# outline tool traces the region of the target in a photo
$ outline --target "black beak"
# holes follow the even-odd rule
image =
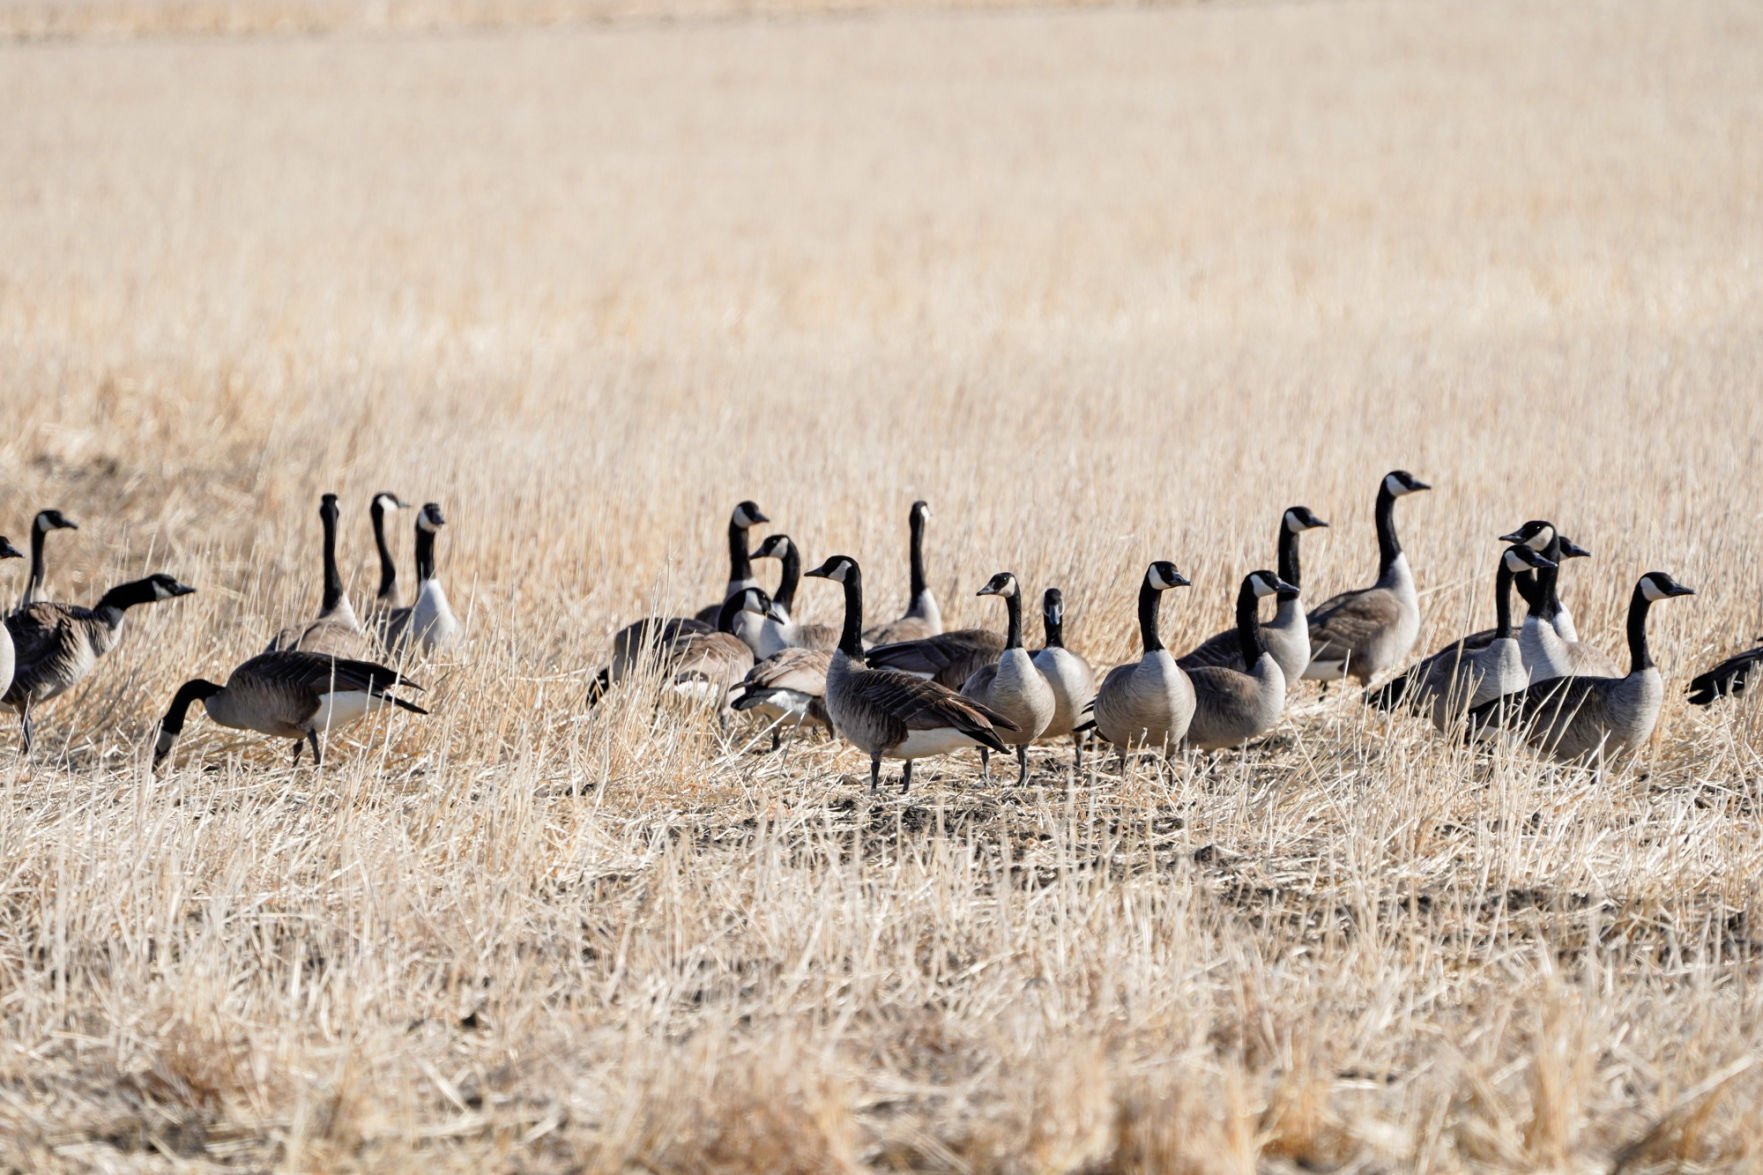
[[[1587,557],[1591,555],[1590,551],[1564,536],[1560,536],[1561,551],[1564,558]]]
[[[172,597],[182,596],[195,593],[197,589],[192,586],[184,584],[180,582],[175,581],[169,590]]]
[[[13,546],[8,539],[0,537],[0,558],[23,558],[23,553]]]

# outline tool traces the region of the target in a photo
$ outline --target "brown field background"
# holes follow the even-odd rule
[[[114,580],[165,568],[200,592],[139,613],[89,684],[41,711],[39,749],[0,789],[0,1167],[26,1169],[1140,1172],[1746,1169],[1763,1156],[1763,953],[1757,704],[1685,708],[1681,682],[1762,631],[1757,470],[1763,437],[1763,12],[1746,3],[1372,3],[916,14],[379,36],[373,30],[563,20],[578,9],[341,7],[5,4],[0,12],[0,527],[22,546],[33,510],[61,506],[83,529],[51,536],[51,596],[88,601]],[[1308,686],[1267,746],[1166,775],[1151,764],[1071,775],[1064,747],[1037,754],[1032,786],[981,785],[971,756],[926,764],[910,798],[865,796],[862,757],[817,741],[768,757],[631,687],[590,715],[581,694],[622,619],[708,603],[724,579],[721,530],[736,499],[754,497],[808,552],[862,557],[877,618],[904,603],[906,505],[931,500],[931,573],[951,622],[1001,622],[972,592],[996,569],[1066,589],[1074,643],[1105,663],[1130,655],[1135,581],[1149,558],[1171,557],[1195,582],[1164,607],[1172,646],[1221,628],[1239,575],[1269,563],[1279,509],[1304,502],[1335,524],[1305,546],[1312,600],[1372,576],[1371,495],[1396,465],[1436,484],[1400,507],[1427,614],[1426,649],[1487,618],[1496,533],[1547,516],[1596,552],[1563,577],[1583,635],[1614,654],[1633,578],[1662,567],[1701,591],[1655,611],[1653,635],[1673,696],[1641,762],[1601,778],[1462,748]],[[320,772],[286,769],[286,747],[192,723],[173,770],[151,777],[143,753],[178,682],[223,673],[317,603],[317,494],[340,491],[357,604],[374,582],[365,506],[380,488],[446,508],[440,567],[468,637],[439,662],[415,667],[436,713],[355,727]],[[182,33],[343,29],[323,38],[183,37]],[[834,593],[810,580],[803,610],[836,621]]]

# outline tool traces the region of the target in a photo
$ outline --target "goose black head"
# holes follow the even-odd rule
[[[321,495],[320,514],[322,519],[333,522],[339,517],[339,496],[333,492],[328,492]]]
[[[1513,531],[1498,537],[1498,541],[1510,544],[1518,544],[1539,551],[1547,547],[1554,538],[1557,531],[1552,523],[1542,520],[1529,520]]]
[[[182,583],[172,576],[164,573],[156,573],[146,578],[154,600],[163,600],[192,594],[197,590],[193,587]]]
[[[1062,624],[1065,608],[1061,590],[1057,588],[1047,588],[1043,595],[1043,614],[1046,620],[1055,625]]]
[[[1283,522],[1285,528],[1293,533],[1301,533],[1311,529],[1326,528],[1330,525],[1305,506],[1295,506],[1285,511]]]
[[[849,581],[858,571],[858,566],[855,560],[848,556],[836,555],[826,560],[822,565],[805,573],[807,577],[822,578],[841,583]]]
[[[1557,565],[1542,555],[1536,549],[1521,543],[1516,543],[1506,549],[1502,556],[1505,567],[1514,574],[1527,570],[1545,570]]]
[[[922,523],[932,517],[932,511],[927,501],[917,499],[912,505],[909,512],[909,520]]]
[[[998,572],[975,594],[979,596],[991,595],[1009,597],[1017,595],[1019,590],[1018,581],[1012,572]]]
[[[1421,481],[1405,470],[1394,470],[1386,475],[1383,481],[1383,489],[1393,497],[1399,497],[1411,493],[1429,490],[1433,487],[1429,484]]]
[[[1145,581],[1147,585],[1158,591],[1163,591],[1182,586],[1189,586],[1190,581],[1176,569],[1173,563],[1165,560],[1151,562],[1146,572]]]
[[[761,588],[755,587],[742,588],[740,603],[740,610],[764,616],[770,612],[772,605],[771,596]]]
[[[445,526],[446,522],[440,506],[436,503],[431,502],[425,504],[417,514],[417,527],[432,533]]]
[[[1252,572],[1246,577],[1256,597],[1263,598],[1272,595],[1295,598],[1299,593],[1298,588],[1283,580],[1271,570],[1262,569]]]
[[[1642,576],[1638,586],[1640,591],[1650,601],[1657,601],[1674,597],[1688,596],[1696,594],[1693,589],[1675,580],[1670,574],[1660,571],[1651,571]]]
[[[767,523],[771,521],[752,500],[744,500],[735,507],[731,520],[734,526],[742,529],[746,529],[759,524]]]
[[[9,558],[23,558],[23,553],[13,546],[7,538],[0,536],[0,559]]]
[[[34,526],[37,531],[44,532],[59,529],[78,529],[77,524],[64,516],[59,509],[46,509],[39,512],[34,519]]]
[[[775,533],[766,537],[760,545],[753,553],[753,558],[783,558],[788,552],[791,545],[791,540],[787,535],[780,533]]]
[[[375,494],[370,503],[370,509],[376,510],[382,513],[394,511],[404,508],[406,504],[396,495],[388,491],[383,491]]]
[[[1564,535],[1559,535],[1560,553],[1562,558],[1581,558],[1588,557],[1593,553]]]

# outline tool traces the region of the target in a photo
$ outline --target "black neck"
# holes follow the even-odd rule
[[[1550,542],[1544,553],[1544,557],[1556,565],[1551,567],[1540,569],[1537,575],[1535,596],[1530,601],[1531,613],[1545,620],[1552,619],[1556,612],[1559,562],[1562,557],[1560,537],[1556,535]]]
[[[909,520],[910,538],[909,550],[910,556],[910,586],[911,600],[915,601],[926,590],[927,584],[923,551],[924,519],[919,513],[914,512]]]
[[[751,580],[753,576],[748,540],[748,529],[735,520],[731,520],[728,532],[728,539],[730,563],[730,583],[741,583]]]
[[[736,617],[741,613],[745,597],[745,591],[732,593],[725,599],[718,612],[717,628],[719,632],[733,634]]]
[[[1511,587],[1513,582],[1513,574],[1508,565],[1506,559],[1503,555],[1500,560],[1496,580],[1495,594],[1496,600],[1496,639],[1501,640],[1510,638],[1512,634],[1510,598]]]
[[[435,531],[419,524],[416,529],[415,544],[415,562],[419,584],[435,578],[435,559],[434,555]]]
[[[1513,574],[1513,585],[1521,599],[1525,602],[1527,612],[1538,612],[1536,573],[1527,569]]]
[[[1005,645],[1006,649],[1022,648],[1022,621],[1020,588],[1017,588],[1005,596],[1007,612],[1007,633]]]
[[[1142,651],[1147,654],[1163,650],[1164,646],[1158,631],[1158,617],[1162,592],[1152,585],[1148,578],[1141,586],[1138,606],[1139,622],[1141,633]]]
[[[177,736],[182,733],[188,709],[193,704],[211,697],[220,692],[222,687],[212,682],[201,679],[194,679],[183,684],[176,693],[167,712],[160,724],[161,735]]]
[[[784,544],[780,557],[782,565],[779,587],[773,596],[773,600],[786,614],[792,610],[801,577],[801,555],[793,543]]]
[[[1045,646],[1050,647],[1063,647],[1063,621],[1050,609],[1044,609],[1043,616],[1045,635]]]
[[[844,581],[845,613],[838,651],[853,659],[861,659],[863,651],[861,640],[863,601],[860,571],[854,563],[849,569]]]
[[[337,608],[344,599],[343,581],[336,560],[336,518],[330,510],[321,512],[323,527],[323,563],[324,591],[320,613],[328,614]]]
[[[1245,669],[1252,670],[1264,651],[1258,612],[1258,599],[1251,581],[1245,579],[1239,590],[1236,608],[1237,616],[1237,632],[1239,647],[1243,657]]]
[[[382,599],[391,597],[395,591],[396,579],[396,570],[392,554],[385,536],[385,511],[382,503],[376,498],[370,506],[370,511],[374,536],[380,562],[381,573],[377,595]]]
[[[29,593],[34,600],[38,597],[42,589],[45,577],[45,569],[43,555],[46,532],[42,527],[33,525],[31,543],[31,566],[29,582]]]
[[[1299,533],[1288,526],[1282,521],[1278,543],[1278,574],[1280,579],[1296,587],[1301,587],[1299,544]]]
[[[1646,631],[1646,621],[1651,603],[1638,583],[1632,596],[1627,619],[1627,635],[1631,660],[1631,672],[1640,672],[1653,667],[1654,663],[1650,655]]]
[[[156,597],[151,580],[138,580],[116,586],[108,590],[99,600],[95,610],[99,611],[110,610],[121,613],[132,607],[154,601]]]
[[[1385,485],[1380,490],[1376,501],[1375,518],[1380,554],[1380,574],[1388,572],[1402,551],[1395,524],[1394,515],[1396,497]]]

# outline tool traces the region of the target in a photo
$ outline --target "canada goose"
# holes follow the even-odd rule
[[[1550,567],[1550,561],[1530,547],[1516,543],[1502,551],[1495,579],[1496,626],[1491,640],[1471,647],[1470,643],[1479,633],[1451,643],[1383,685],[1365,692],[1365,701],[1386,712],[1400,706],[1429,707],[1435,728],[1448,733],[1467,709],[1526,687],[1530,680],[1511,621],[1511,590],[1515,574]]]
[[[386,537],[386,515],[405,507],[405,503],[391,492],[376,493],[370,503],[370,517],[380,565],[380,579],[372,610],[382,616],[398,606],[399,594],[396,579],[396,565]]]
[[[1284,707],[1286,682],[1281,665],[1263,639],[1258,612],[1260,599],[1270,595],[1296,596],[1296,588],[1268,570],[1256,570],[1245,577],[1240,586],[1236,605],[1238,638],[1241,658],[1251,668],[1244,670],[1222,665],[1207,665],[1185,670],[1194,694],[1195,706],[1184,741],[1200,750],[1216,750],[1240,745],[1274,727]]]
[[[864,641],[871,646],[917,640],[939,634],[944,630],[939,608],[926,579],[923,544],[926,523],[932,514],[927,502],[919,500],[913,503],[909,512],[910,595],[906,612],[896,620],[874,627],[864,633]]]
[[[910,788],[912,760],[979,744],[1002,753],[1006,749],[998,731],[1012,728],[1009,720],[939,684],[899,672],[866,668],[863,663],[861,571],[856,561],[848,556],[835,556],[807,574],[843,584],[845,595],[845,613],[839,648],[833,653],[827,672],[826,707],[836,732],[871,756],[871,791],[878,789],[882,758],[903,759],[902,795]]]
[[[1303,676],[1315,680],[1337,680],[1350,675],[1364,684],[1405,657],[1417,638],[1419,627],[1418,597],[1412,573],[1398,538],[1393,511],[1398,497],[1432,488],[1406,471],[1396,469],[1383,478],[1376,501],[1375,518],[1380,557],[1378,580],[1370,587],[1341,593],[1318,606],[1309,614],[1309,633],[1313,657]]]
[[[10,686],[13,677],[15,665],[15,651],[9,632],[0,625],[0,694]],[[14,547],[4,536],[0,536],[0,559],[22,558],[23,554]]]
[[[46,509],[39,512],[33,520],[30,545],[31,561],[29,578],[18,608],[27,608],[38,599],[43,591],[46,573],[44,554],[45,537],[49,531],[60,529],[78,529],[77,524],[63,515],[58,509]]]
[[[662,664],[670,678],[673,692],[713,703],[720,708],[727,702],[729,693],[754,666],[752,649],[735,634],[737,618],[744,614],[763,617],[771,606],[769,596],[759,587],[747,587],[729,597],[719,611],[717,630],[711,633],[684,633],[662,650]]]
[[[345,658],[364,658],[372,652],[372,643],[364,631],[345,592],[336,557],[339,501],[335,492],[321,495],[320,515],[323,532],[322,556],[323,592],[320,611],[313,621],[288,626],[278,632],[264,652],[298,650]]]
[[[2,700],[20,714],[24,749],[28,753],[33,739],[33,709],[76,686],[119,639],[125,614],[131,607],[194,593],[195,589],[166,574],[156,574],[109,589],[92,608],[42,601],[4,618],[15,652],[15,672]]]
[[[411,641],[426,655],[431,655],[456,639],[461,627],[451,608],[437,575],[434,549],[437,532],[447,524],[438,503],[429,502],[418,511],[415,524],[415,561],[418,580],[418,594],[413,606],[393,610],[387,617],[385,639],[387,649],[395,654]]]
[[[1149,565],[1139,591],[1138,612],[1142,651],[1141,659],[1116,667],[1106,675],[1092,704],[1095,726],[1103,738],[1119,748],[1146,747],[1174,748],[1187,734],[1196,704],[1192,683],[1162,643],[1157,626],[1162,592],[1190,583],[1170,562],[1159,560]]]
[[[172,750],[182,732],[190,704],[200,701],[212,720],[223,726],[293,740],[293,762],[297,765],[303,745],[310,744],[315,765],[322,765],[321,735],[328,740],[329,732],[350,724],[375,711],[392,706],[423,716],[429,711],[386,691],[397,686],[422,689],[386,666],[294,650],[260,653],[234,668],[224,686],[204,679],[188,680],[178,689],[159,727],[153,761],[156,770]]]
[[[757,658],[769,658],[788,646],[830,651],[838,646],[839,629],[823,624],[796,624],[791,615],[802,574],[800,549],[786,534],[774,533],[767,537],[753,554],[754,559],[776,558],[781,561],[781,576],[778,590],[772,597],[772,608],[758,629],[754,653]]]
[[[1692,679],[1688,696],[1690,704],[1706,707],[1719,697],[1742,694],[1747,689],[1751,677],[1758,665],[1763,663],[1763,642],[1758,646],[1730,657]]]
[[[756,663],[741,682],[742,693],[731,705],[732,710],[753,713],[773,724],[772,749],[777,750],[781,744],[781,727],[799,728],[806,721],[816,721],[831,731],[831,722],[825,707],[826,679],[832,654],[824,650],[795,647],[787,647]]]
[[[1022,641],[1021,590],[1014,574],[1000,571],[975,594],[1003,597],[1007,611],[1007,633],[1000,658],[974,671],[963,683],[959,693],[1009,720],[1015,729],[1000,734],[1001,741],[1015,746],[1019,769],[1018,785],[1028,778],[1027,749],[1044,731],[1054,716],[1057,704],[1052,688],[1035,666]],[[989,778],[989,748],[981,745],[982,773]]]
[[[1620,677],[1618,665],[1606,654],[1579,639],[1572,616],[1559,595],[1559,566],[1538,571],[1534,577],[1527,573],[1514,583],[1529,607],[1526,624],[1532,626],[1530,652],[1536,658],[1540,647],[1546,644],[1549,657],[1564,661],[1567,674]],[[1541,548],[1546,557],[1558,564],[1568,559],[1587,557],[1591,552],[1558,532]],[[1545,625],[1553,636],[1542,633]],[[1537,617],[1533,626],[1531,616]]]
[[[635,670],[647,660],[659,658],[663,651],[689,635],[714,633],[716,628],[695,618],[650,616],[628,623],[614,635],[611,661],[598,671],[588,688],[586,703],[591,707],[597,704],[611,687]]]
[[[756,585],[749,549],[749,531],[753,526],[770,522],[769,518],[751,500],[742,500],[732,511],[727,533],[730,569],[727,584],[717,601],[702,608],[695,614],[695,619],[710,626],[715,626],[724,602],[744,589]]]
[[[1498,537],[1501,542],[1523,546],[1558,564],[1560,560],[1590,556],[1590,552],[1566,536],[1558,534],[1553,523],[1533,519],[1511,533]],[[1512,585],[1527,607],[1525,623],[1542,623],[1551,611],[1539,594],[1537,571],[1527,568],[1513,575]],[[1484,649],[1497,638],[1497,630],[1491,627],[1467,635],[1447,647],[1460,648],[1466,653]],[[1578,638],[1573,629],[1571,616],[1557,595],[1552,626],[1565,642],[1576,643]],[[1521,631],[1518,639],[1523,650],[1524,639]],[[1531,639],[1534,643],[1541,639],[1534,633]]]
[[[1043,594],[1043,619],[1046,645],[1032,656],[1034,665],[1051,687],[1055,701],[1054,715],[1042,732],[1042,739],[1060,738],[1070,733],[1074,744],[1074,769],[1081,769],[1084,734],[1075,728],[1086,720],[1081,716],[1097,694],[1094,669],[1083,655],[1065,647],[1063,639],[1064,604],[1061,589],[1049,588]]]
[[[1277,595],[1277,609],[1273,620],[1260,626],[1261,638],[1279,665],[1289,687],[1298,681],[1310,663],[1311,653],[1308,620],[1301,597],[1299,538],[1304,531],[1329,526],[1305,506],[1288,508],[1282,515],[1277,544],[1278,578],[1291,587]],[[1177,661],[1187,671],[1206,665],[1218,665],[1240,670],[1248,669],[1242,662],[1242,645],[1235,625],[1229,629],[1219,632]]]
[[[1631,665],[1626,676],[1571,676],[1531,684],[1526,689],[1488,701],[1469,711],[1472,736],[1493,729],[1518,729],[1529,743],[1560,761],[1581,760],[1639,748],[1652,734],[1663,699],[1663,679],[1649,652],[1646,630],[1647,613],[1654,601],[1696,594],[1664,572],[1645,573],[1636,583],[1628,612],[1627,633]]]
[[[958,689],[973,673],[997,660],[1004,649],[1004,639],[991,630],[975,628],[946,632],[914,640],[871,646],[865,657],[872,667],[890,669],[929,679],[947,688]]]

